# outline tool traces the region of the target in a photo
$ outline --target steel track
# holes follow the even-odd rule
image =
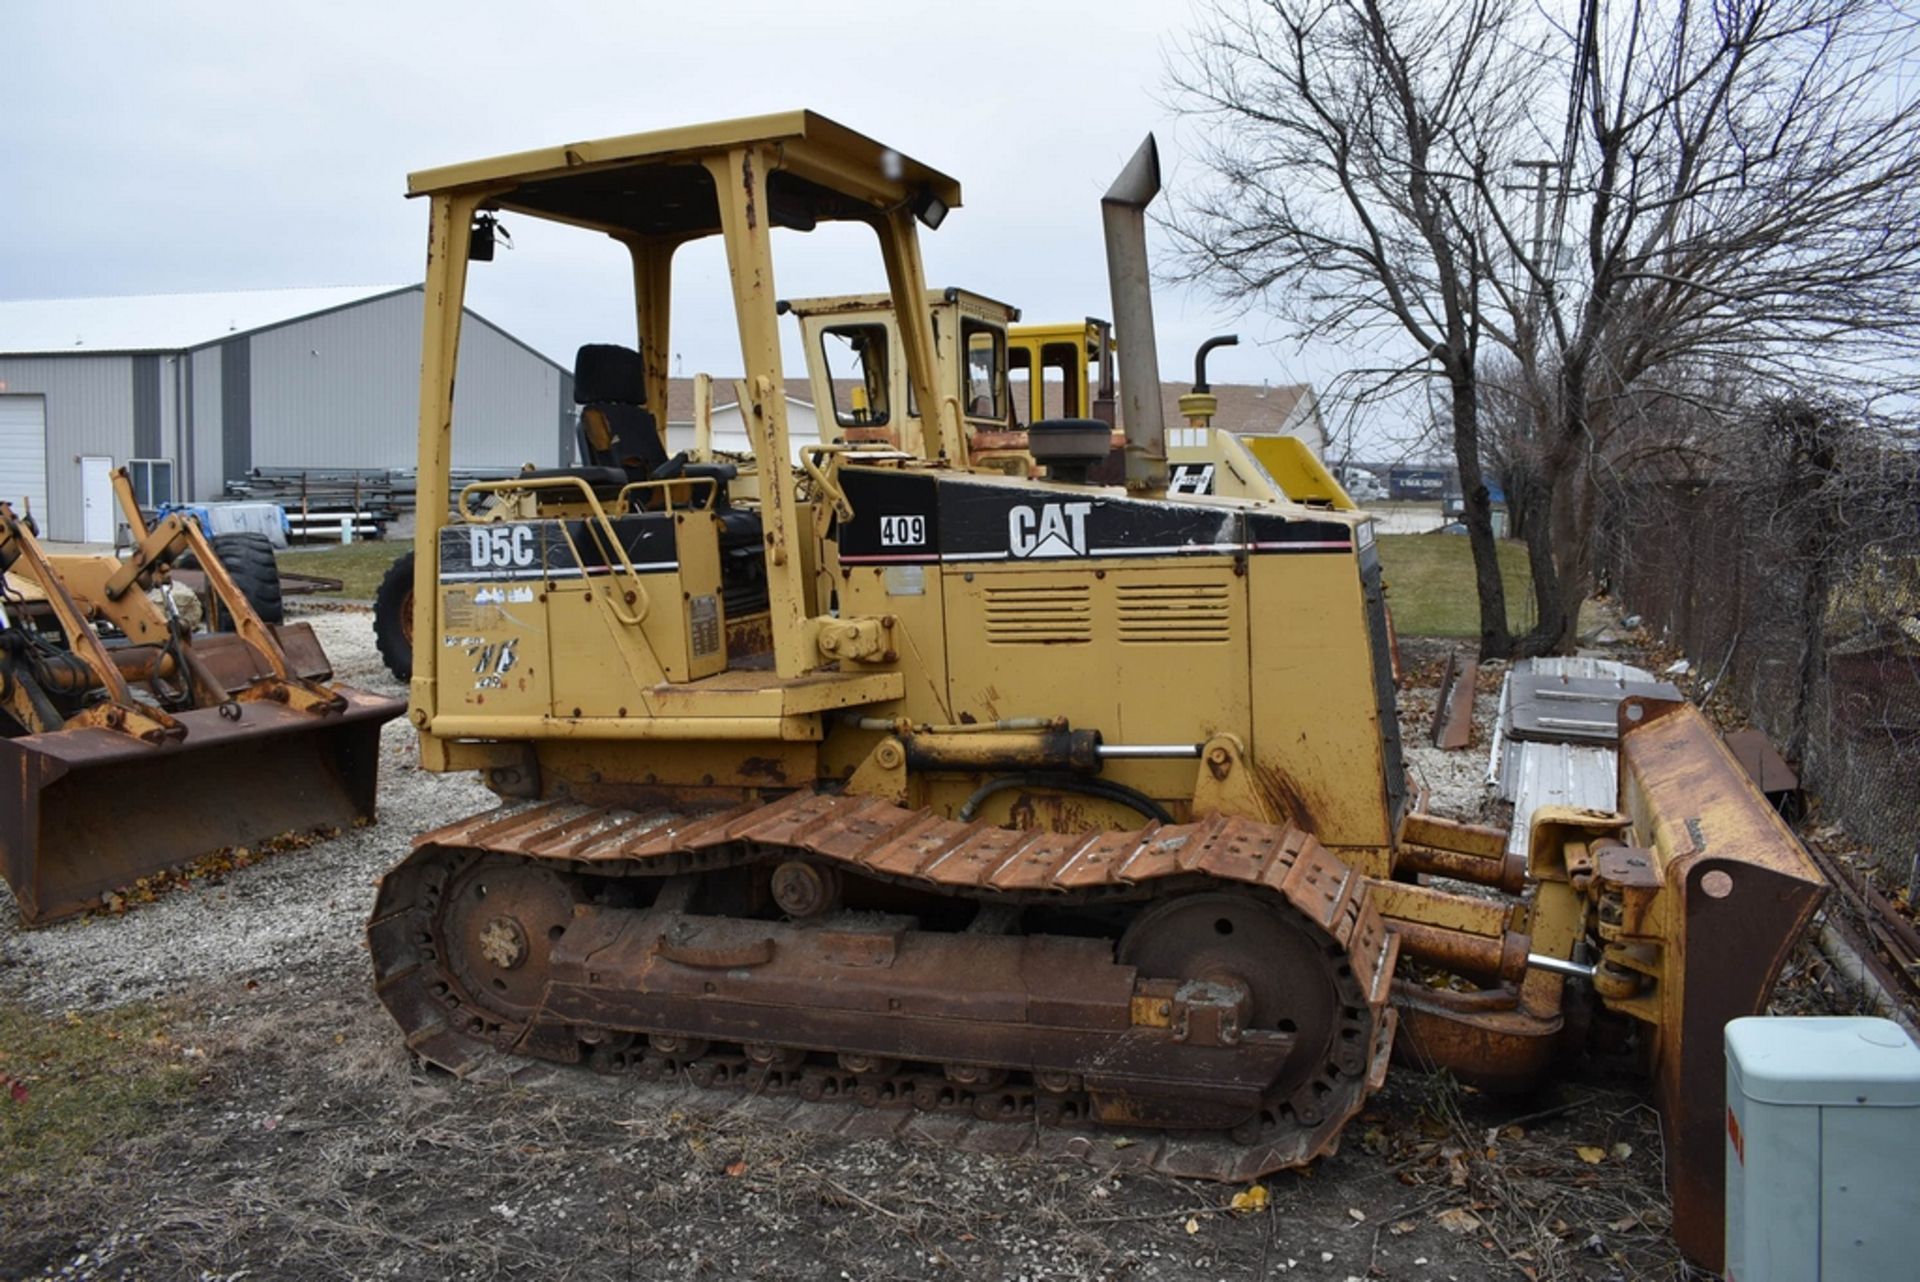
[[[1342,1128],[1384,1076],[1395,1020],[1386,1000],[1397,942],[1365,899],[1365,881],[1300,830],[1233,819],[1088,836],[1022,832],[966,824],[865,799],[801,792],[768,804],[704,814],[638,813],[559,802],[504,807],[421,837],[412,856],[384,877],[369,932],[378,991],[421,1058],[462,1076],[495,1079],[521,1074],[528,1058],[574,1061],[659,1082],[744,1092],[795,1128],[865,1134],[907,1131],[986,1152],[1042,1151],[1190,1176],[1243,1181],[1332,1151]],[[591,886],[619,888],[628,878],[696,878],[799,855],[850,876],[992,903],[1144,909],[1176,895],[1223,890],[1284,909],[1322,941],[1326,975],[1337,991],[1338,1034],[1307,1078],[1228,1132],[1099,1127],[1077,1074],[1010,1072],[1002,1078],[961,1062],[848,1063],[829,1049],[719,1041],[691,1045],[673,1029],[651,1029],[657,1036],[543,1020],[543,971],[497,972],[465,955],[448,922],[450,887],[470,888],[478,869],[557,939],[567,918],[591,915]],[[475,977],[478,972],[506,975],[494,993]]]

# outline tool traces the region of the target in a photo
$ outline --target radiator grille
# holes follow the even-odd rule
[[[1231,640],[1231,592],[1226,584],[1189,582],[1122,585],[1118,588],[1119,640],[1124,644],[1221,644]]]
[[[988,586],[985,592],[985,616],[987,642],[1002,645],[1082,644],[1092,641],[1092,606],[1090,585],[1057,585]]]

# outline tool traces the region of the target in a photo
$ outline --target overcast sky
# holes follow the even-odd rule
[[[1146,132],[1158,134],[1167,186],[1190,174],[1176,120],[1162,104],[1163,63],[1191,20],[1190,0],[1113,0],[1073,5],[995,0],[616,3],[77,3],[73,0],[7,0],[0,17],[10,68],[0,87],[5,172],[0,297],[14,299],[419,281],[423,273],[427,206],[403,198],[406,172],[528,148],[801,106],[821,112],[960,179],[965,205],[922,241],[930,284],[963,286],[1020,306],[1028,321],[1111,315],[1097,200]],[[581,342],[630,337],[625,253],[609,241],[509,218],[516,248],[471,275],[468,305],[565,364]],[[1244,345],[1215,353],[1209,371],[1217,382],[1329,382],[1347,361],[1341,353],[1301,353],[1262,315],[1235,315],[1203,295],[1163,287],[1155,297],[1160,363],[1168,380],[1190,381],[1192,351],[1207,335],[1237,329]],[[737,375],[740,361],[717,238],[676,259],[675,372]],[[840,226],[777,244],[778,293],[791,297],[881,289],[885,282],[870,233]],[[801,372],[797,342],[788,342],[789,372]]]

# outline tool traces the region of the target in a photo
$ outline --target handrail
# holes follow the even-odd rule
[[[662,490],[666,498],[665,511],[674,511],[672,486],[706,485],[710,492],[707,507],[703,509],[695,505],[689,495],[687,510],[711,510],[713,501],[717,498],[720,483],[718,478],[710,476],[679,476],[671,478],[630,482],[621,488],[616,499],[617,505],[623,508],[629,505],[629,495],[636,491]],[[632,503],[637,510],[640,504]]]
[[[462,488],[456,506],[456,514],[467,524],[485,524],[479,514],[471,511],[468,504],[469,495],[477,493],[489,494],[538,489],[577,489],[604,530],[608,547],[617,556],[630,582],[636,611],[631,615],[622,610],[617,597],[609,596],[610,608],[623,624],[639,627],[648,613],[649,599],[637,571],[628,557],[613,528],[612,523],[591,487],[582,478],[566,476],[539,478],[509,478],[504,480],[471,482]],[[579,561],[579,550],[562,524],[562,533]]]
[[[829,470],[822,470],[814,456],[838,456],[857,451],[858,446],[817,444],[803,446],[800,452],[800,463],[806,475],[830,501],[836,516],[843,521],[851,520],[855,512],[833,473],[838,469],[830,463]]]

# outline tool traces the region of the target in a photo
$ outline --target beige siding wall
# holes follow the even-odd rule
[[[91,355],[46,357],[0,357],[0,378],[9,393],[39,393],[46,397],[48,511],[36,514],[46,538],[78,541],[82,536],[80,457],[88,455],[107,456],[119,465],[132,455],[133,438],[132,358],[127,356]]]

